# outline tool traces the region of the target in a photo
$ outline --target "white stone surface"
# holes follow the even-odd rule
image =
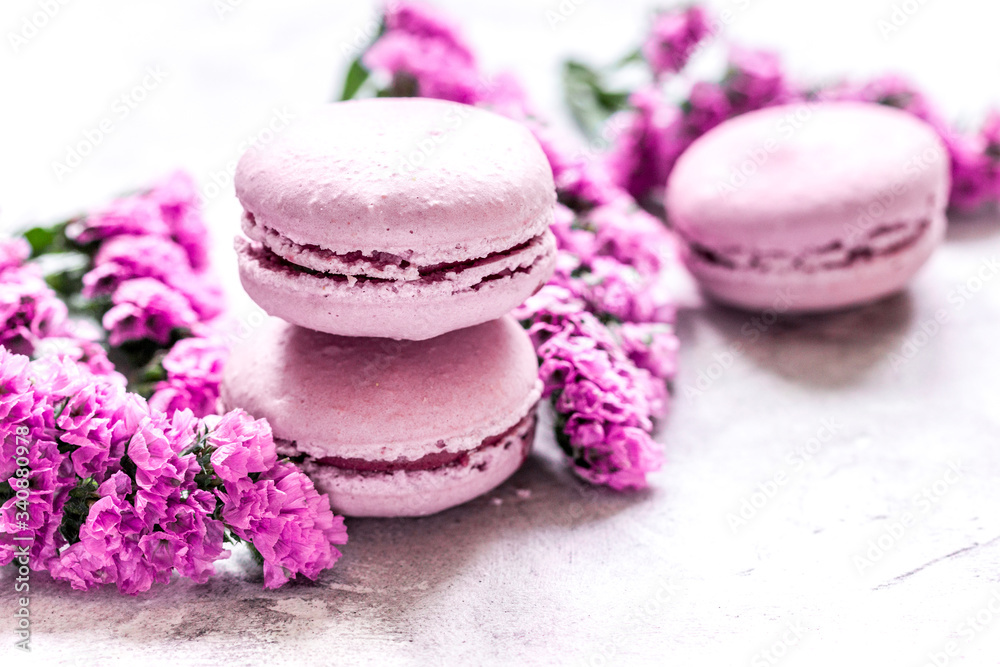
[[[549,438],[516,476],[493,494],[434,517],[415,520],[348,520],[351,541],[340,564],[319,581],[267,593],[242,552],[207,586],[178,581],[133,600],[105,590],[83,595],[37,575],[32,579],[33,654],[21,655],[0,620],[0,654],[4,665],[453,665],[457,664],[702,665],[924,665],[952,641],[964,660],[949,657],[946,664],[995,665],[1000,655],[1000,616],[986,610],[978,630],[966,622],[1000,595],[1000,383],[1000,279],[993,273],[968,300],[957,292],[1000,256],[1000,219],[955,220],[946,243],[906,293],[864,310],[772,324],[755,339],[750,316],[694,303],[680,315],[681,367],[673,413],[660,431],[670,462],[645,493],[621,495],[584,486],[567,474]],[[211,0],[162,3],[107,0],[68,4],[15,55],[7,37],[40,3],[17,0],[0,9],[0,83],[5,94],[0,126],[0,224],[6,230],[74,211],[180,164],[192,170],[206,189],[239,153],[239,143],[282,113],[324,102],[340,84],[341,48],[373,15],[369,3],[245,0],[220,19]],[[876,22],[891,15],[894,2],[861,0],[822,3],[787,0],[733,0],[715,3],[734,12],[731,35],[783,49],[803,76],[902,68],[927,86],[954,116],[975,120],[989,102],[999,103],[995,35],[1000,6],[991,2],[895,2],[919,10],[885,41]],[[448,0],[491,66],[512,66],[544,110],[558,114],[557,61],[568,53],[609,61],[635,41],[647,4],[638,0],[583,3],[552,30],[544,13],[559,2]],[[218,269],[230,277],[234,300],[242,310],[228,238],[238,225],[238,207],[228,189],[208,201]],[[79,167],[59,183],[50,164],[106,116],[114,119],[113,131]],[[119,117],[114,100],[157,65],[168,74],[127,117]],[[901,366],[893,358],[940,309],[949,319]],[[747,499],[763,506],[735,531],[727,519]],[[13,609],[13,572],[0,571],[0,609]],[[870,568],[855,565],[880,538],[887,549]],[[777,492],[763,503],[753,493],[778,478]],[[908,512],[915,519],[898,538],[886,538]]]

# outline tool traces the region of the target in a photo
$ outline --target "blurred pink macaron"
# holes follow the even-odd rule
[[[550,278],[555,264],[555,240],[550,230],[556,198],[551,167],[536,140],[523,125],[485,110],[439,100],[412,98],[381,98],[329,104],[301,118],[268,143],[252,147],[239,159],[235,175],[236,194],[244,209],[243,232],[235,241],[241,280],[248,294],[268,313],[305,327],[339,335],[419,340],[500,317],[527,298]]]
[[[717,301],[745,309],[802,312],[830,310],[871,302],[903,288],[944,237],[949,183],[949,162],[945,148],[932,128],[905,112],[880,105],[851,102],[824,102],[767,108],[729,120],[698,139],[678,160],[667,185],[665,200],[668,219],[684,243],[685,262],[705,293]]]
[[[352,516],[416,516],[430,514],[463,503],[498,486],[521,466],[533,443],[537,405],[542,391],[535,352],[525,331],[509,315],[486,323],[422,341],[338,336],[312,331],[271,317],[252,337],[235,348],[224,370],[220,396],[226,409],[242,408],[257,418],[268,419],[280,454],[295,457],[336,511]]]

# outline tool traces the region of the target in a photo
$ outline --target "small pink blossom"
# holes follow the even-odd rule
[[[676,73],[683,69],[699,44],[711,33],[710,20],[706,10],[696,4],[687,8],[664,11],[656,15],[649,35],[642,48],[642,54],[656,75],[660,76]]]
[[[104,316],[102,324],[110,333],[109,339],[111,346],[119,346],[128,341],[150,339],[162,345],[166,344],[176,329],[192,329],[199,320],[190,303],[184,296],[154,278],[136,278],[124,282],[117,288],[112,297],[113,306]]]

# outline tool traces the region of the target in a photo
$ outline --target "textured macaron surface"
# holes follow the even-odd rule
[[[901,249],[916,242],[943,212],[949,188],[949,163],[944,147],[932,128],[903,111],[879,105],[850,102],[831,102],[774,107],[740,116],[717,127],[696,141],[679,159],[669,181],[665,201],[669,218],[681,236],[706,260],[733,268],[759,271],[814,270],[843,267],[853,261]]]
[[[525,332],[511,317],[506,317],[423,341],[398,341],[381,338],[342,337],[309,330],[272,318],[235,349],[224,371],[221,400],[228,409],[241,407],[255,417],[268,419],[276,438],[293,444],[296,450],[315,459],[334,457],[354,468],[364,468],[363,461],[386,462],[405,468],[408,462],[423,461],[414,468],[426,468],[428,461],[452,462],[451,453],[475,450],[490,438],[504,434],[524,419],[538,401],[541,389],[534,350]],[[370,470],[386,469],[376,464]]]
[[[487,111],[444,101],[419,98],[383,98],[328,104],[304,116],[269,143],[251,148],[240,158],[235,175],[236,193],[245,210],[244,231],[290,261],[332,273],[411,280],[420,268],[480,258],[524,244],[543,233],[551,222],[555,196],[551,169],[538,143],[523,125]]]

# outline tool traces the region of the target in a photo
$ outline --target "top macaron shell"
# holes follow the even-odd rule
[[[240,158],[234,178],[237,196],[256,224],[274,230],[298,244],[316,246],[333,253],[387,253],[419,265],[463,261],[510,248],[543,233],[551,222],[555,193],[552,171],[537,141],[523,125],[481,109],[432,99],[407,98],[350,101],[325,106],[298,120],[269,143],[251,148]]]
[[[531,411],[542,393],[534,350],[524,330],[509,316],[424,341],[340,337],[294,326],[272,317],[247,341],[237,346],[224,370],[221,397],[226,408],[240,407],[270,422],[276,437],[294,443],[297,450],[318,459],[327,456],[378,461],[416,460],[428,454],[467,451],[514,426]]]
[[[665,198],[667,217],[684,243],[684,261],[706,294],[723,303],[754,310],[774,308],[790,312],[810,312],[842,308],[873,301],[902,289],[943,238],[951,169],[945,147],[931,127],[903,111],[879,105],[851,102],[826,102],[772,107],[729,120],[695,141],[677,162],[668,183]]]

